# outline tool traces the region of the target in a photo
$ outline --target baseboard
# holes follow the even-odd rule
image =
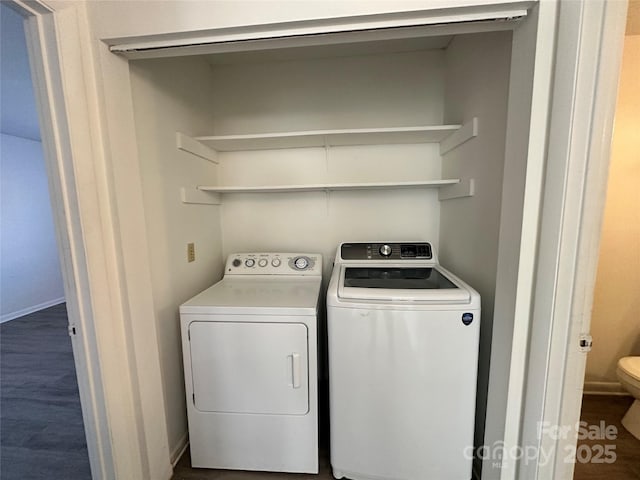
[[[175,448],[172,449],[170,457],[171,463],[174,468],[186,450],[189,444],[188,437],[188,432],[185,432],[178,442]]]
[[[0,323],[2,323],[19,318],[24,316],[44,309],[56,305],[58,305],[65,302],[65,297],[55,299],[51,300],[32,306],[16,311],[0,315]]]
[[[619,382],[585,382],[584,384],[583,391],[584,395],[603,395],[626,396],[630,395],[622,386]]]

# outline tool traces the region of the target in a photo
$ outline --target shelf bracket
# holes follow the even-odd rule
[[[176,132],[176,145],[178,149],[196,156],[209,161],[217,165],[219,163],[216,159],[216,151],[210,148],[199,141],[180,132]]]
[[[474,117],[472,120],[466,123],[459,129],[443,140],[440,144],[440,155],[443,155],[451,151],[474,137],[478,136],[478,118]]]
[[[459,183],[452,185],[440,188],[438,192],[438,197],[440,201],[474,196],[475,192],[475,183],[474,179],[462,179]]]
[[[221,204],[221,194],[214,192],[203,191],[195,187],[183,187],[180,189],[181,197],[181,201],[186,204],[196,204],[219,205]]]

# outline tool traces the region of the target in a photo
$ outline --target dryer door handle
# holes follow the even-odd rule
[[[295,352],[291,354],[292,376],[292,385],[294,389],[300,388],[301,384],[300,376],[301,372],[300,365],[300,354]]]

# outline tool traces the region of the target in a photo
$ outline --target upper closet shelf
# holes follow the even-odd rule
[[[409,144],[414,143],[438,143],[444,140],[460,129],[462,125],[436,125],[434,126],[424,126],[354,129],[300,131],[292,132],[253,134],[212,136],[201,136],[194,139],[214,150],[223,152],[232,151],[315,147],[347,146],[356,145]]]

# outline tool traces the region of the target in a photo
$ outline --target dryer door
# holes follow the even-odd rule
[[[306,414],[309,408],[307,327],[300,323],[203,322],[195,320],[189,327],[191,350],[192,376],[195,407],[200,411],[213,412],[259,414]]]

